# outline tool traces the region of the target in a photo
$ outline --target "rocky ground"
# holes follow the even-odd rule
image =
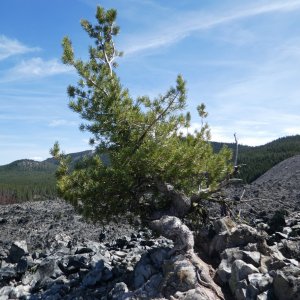
[[[290,213],[294,211],[300,211],[300,155],[298,155],[285,160],[274,167],[260,177],[250,185],[246,187],[245,199],[257,199],[251,203],[251,206],[253,202],[253,209],[256,210],[265,211],[265,213],[272,212],[279,209],[283,209]]]
[[[174,241],[161,237],[154,236],[150,230],[142,228],[137,219],[134,224],[112,222],[105,226],[89,224],[74,212],[73,208],[62,200],[57,200],[0,206],[0,300],[13,299],[139,299],[192,299],[199,300],[222,299],[296,300],[300,298],[300,217],[298,197],[300,188],[297,163],[300,162],[300,157],[296,157],[275,168],[258,180],[251,186],[232,188],[232,197],[245,189],[242,200],[263,197],[271,200],[244,202],[241,213],[248,217],[248,225],[234,221],[229,217],[211,217],[208,226],[195,233],[195,250],[202,260],[190,251],[174,250]]]
[[[238,216],[244,221],[254,226],[254,221],[259,218],[263,219],[266,222],[273,217],[276,211],[281,211],[287,214],[298,211],[300,211],[300,154],[283,161],[264,174],[251,184],[244,184],[240,182],[230,184],[223,192],[223,196],[229,200],[234,200],[232,204],[229,205],[229,207],[235,217]],[[216,216],[220,214],[220,206],[208,203],[211,207],[211,215]]]
[[[139,287],[144,275],[137,276],[132,282],[133,271],[137,263],[146,256],[150,260],[157,264],[159,260],[165,258],[167,252],[173,245],[172,241],[162,238],[152,238],[152,231],[122,222],[122,224],[114,223],[105,226],[89,224],[80,216],[75,214],[74,209],[68,204],[61,200],[54,200],[41,202],[29,202],[22,204],[0,206],[0,299],[102,299],[102,295],[108,295],[118,281],[125,282],[130,286]],[[152,270],[142,270],[148,274]]]

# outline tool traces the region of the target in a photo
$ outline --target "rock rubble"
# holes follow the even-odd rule
[[[186,244],[187,251],[174,247],[173,241],[153,234],[149,229],[142,228],[137,219],[134,226],[123,221],[118,224],[113,222],[105,226],[89,224],[76,214],[71,206],[60,200],[43,202],[34,202],[0,207],[0,299],[28,299],[32,300],[43,299],[52,300],[57,299],[112,299],[117,300],[128,299],[193,299],[198,300],[227,299],[250,300],[260,299],[295,300],[300,299],[300,267],[299,263],[300,253],[300,213],[296,212],[281,216],[284,222],[274,231],[264,219],[256,219],[253,226],[235,223],[228,217],[212,219],[208,228],[201,230],[195,238],[195,252],[201,253],[201,260]],[[176,237],[170,234],[170,238],[176,241]],[[215,268],[205,262],[209,261]],[[188,234],[184,231],[178,234]]]

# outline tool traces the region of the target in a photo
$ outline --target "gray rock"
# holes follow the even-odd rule
[[[135,268],[134,271],[134,285],[135,289],[137,289],[141,287],[146,281],[148,281],[151,276],[157,271],[150,263],[146,264],[142,263],[138,263]]]
[[[62,274],[62,273],[58,268],[56,262],[57,262],[57,258],[53,257],[54,258],[49,257],[43,260],[42,261],[38,267],[37,274],[37,275],[39,278],[39,280],[42,280],[47,277],[51,277],[56,278]]]
[[[259,273],[258,269],[253,266],[254,265],[248,264],[247,264],[241,260],[236,260],[232,265],[231,274],[230,281],[229,279],[229,284],[230,288],[233,293],[236,291],[238,283],[239,282],[248,278],[248,275],[255,273]]]
[[[224,284],[228,283],[231,276],[231,263],[227,262],[229,261],[225,259],[223,259],[217,269],[216,273],[222,284]]]
[[[165,261],[163,267],[164,283],[162,287],[162,291],[163,295],[167,298],[176,293],[176,291],[185,292],[191,289],[194,289],[197,282],[197,277],[194,265],[182,255],[177,256],[173,257],[169,260]]]
[[[296,241],[287,240],[283,241],[282,246],[280,250],[285,257],[290,258],[294,258],[300,260],[300,241]]]
[[[251,299],[256,300],[257,298],[257,294],[258,296],[259,292],[258,288],[254,286],[251,284],[249,284],[246,289],[246,294],[247,300],[249,299],[253,300]]]
[[[128,292],[128,288],[126,284],[123,282],[118,282],[120,283],[116,283],[114,287],[110,292],[109,295],[109,299],[112,300],[121,300],[123,299],[123,295]]]
[[[20,240],[22,241],[15,241],[11,246],[8,257],[9,262],[14,263],[18,263],[19,261],[23,256],[28,254],[27,244],[25,240]]]
[[[247,281],[245,280],[240,280],[242,281],[238,281],[235,286],[235,290],[231,292],[234,294],[236,300],[249,300],[247,296]]]
[[[213,226],[214,224],[214,229],[218,235],[219,234],[222,232],[230,232],[232,229],[233,228],[237,226],[235,222],[229,217],[225,217],[215,220]]]
[[[18,262],[16,269],[17,273],[22,274],[26,272],[28,268],[28,262],[26,256],[25,258],[21,258]]]
[[[225,249],[221,254],[221,258],[227,260],[228,264],[232,264],[235,260],[242,260],[247,263],[251,264],[257,267],[260,265],[260,261],[261,255],[258,251],[243,251],[239,249],[241,248],[227,248],[229,249]]]
[[[263,240],[265,236],[265,234],[259,232],[255,229],[245,224],[241,224],[233,228],[229,231],[224,231],[217,235],[213,238],[210,246],[209,251],[210,256],[218,255],[228,248],[243,247],[250,243],[256,243]]]
[[[17,277],[17,274],[15,268],[9,267],[4,267],[0,269],[0,282],[8,282],[13,279]]]
[[[159,294],[159,289],[160,291],[161,284],[163,281],[163,277],[161,273],[157,273],[159,274],[155,274],[152,276],[150,278],[142,287],[135,292],[135,296],[139,299],[139,298],[143,299],[146,297],[147,299],[151,299],[156,298]]]
[[[30,294],[30,288],[32,288],[28,285],[26,286],[20,285],[18,285],[18,286],[14,288],[10,295],[12,299],[23,299],[27,297],[27,299],[29,298]],[[0,294],[1,296],[1,291]]]
[[[255,267],[259,267],[260,263],[261,255],[258,251],[242,251],[243,255],[243,261],[245,261],[247,263],[254,265]]]
[[[300,298],[300,268],[298,268],[292,265],[285,267],[281,270],[276,271],[276,275],[274,277],[273,285],[274,293],[278,300],[299,300]]]
[[[267,291],[262,293],[258,295],[257,296],[257,300],[267,300],[268,298],[268,292]]]
[[[0,218],[0,225],[3,224],[7,223],[7,219],[3,218]]]
[[[154,249],[154,251],[150,251],[150,258],[156,269],[157,267],[157,269],[161,268],[163,261],[169,258],[169,256],[168,254],[170,250],[170,248],[157,248],[159,249]]]
[[[173,253],[180,251],[193,251],[194,245],[194,236],[192,232],[179,218],[172,216],[162,216],[159,220],[155,220],[151,222],[151,228],[159,232],[163,236],[170,239],[174,242],[174,248],[170,251]]]
[[[288,264],[291,264],[297,267],[300,267],[300,263],[295,259],[284,259],[284,262]]]
[[[203,291],[199,288],[195,288],[197,289],[192,289],[184,293],[180,292],[177,292],[174,296],[175,299],[180,300],[209,300],[213,299],[211,298]]]
[[[228,261],[229,263],[233,263],[236,260],[243,260],[244,254],[241,249],[237,247],[235,248],[230,248],[226,249],[221,253],[220,257],[223,259],[229,260]]]
[[[76,249],[75,254],[82,254],[94,252],[93,251],[91,248],[87,247],[80,247]]]
[[[127,236],[123,236],[123,237],[116,240],[116,246],[119,248],[123,248],[128,245],[131,239]]]
[[[76,256],[72,256],[68,257],[68,260],[67,265],[64,265],[62,261],[59,261],[57,264],[61,271],[67,275],[73,274],[79,272],[80,269],[89,269],[88,262],[87,264],[87,259],[85,256],[77,255]]]
[[[284,234],[289,235],[292,231],[293,230],[289,227],[284,227],[282,231]]]
[[[244,251],[252,251],[250,252],[255,251],[253,252],[257,251],[258,251],[257,243],[248,243],[247,245],[243,247]]]
[[[99,261],[96,265],[84,278],[82,283],[83,287],[92,287],[101,282],[102,278],[102,272],[104,269],[104,263],[103,261]]]
[[[269,289],[273,281],[273,278],[268,274],[254,273],[249,275],[248,276],[248,280],[249,284],[257,288],[260,293],[265,291]]]
[[[256,224],[256,228],[260,230],[268,231],[270,228],[271,227],[267,224],[262,222],[263,223],[260,223]]]
[[[5,286],[1,288],[0,291],[0,296],[4,298],[2,299],[9,299],[12,292],[13,292],[14,288],[11,286]]]
[[[34,273],[28,273],[28,271],[22,279],[22,283],[25,285],[31,285],[34,291],[35,290],[41,288],[46,288],[53,280],[53,278],[57,278],[62,272],[57,273],[58,269],[56,265],[56,263],[54,259],[46,258],[40,264],[36,266],[36,269]]]
[[[103,261],[106,266],[110,264],[110,260],[112,260],[112,257],[111,256],[108,258],[100,253],[98,252],[90,258],[90,266],[94,268],[98,263],[99,261]]]
[[[116,251],[115,250],[114,255],[122,259],[123,257],[124,259],[127,255],[127,252],[121,251]]]

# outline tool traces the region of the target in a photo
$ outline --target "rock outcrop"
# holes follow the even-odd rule
[[[228,287],[232,293],[233,299],[243,300],[268,299],[273,299],[275,296],[277,300],[295,299],[299,299],[300,295],[300,266],[298,257],[299,253],[297,246],[292,246],[293,252],[287,251],[286,245],[293,245],[294,241],[298,246],[300,242],[300,236],[295,237],[291,227],[285,227],[284,231],[290,234],[284,234],[279,232],[270,236],[265,232],[257,230],[249,226],[241,224],[229,229],[223,226],[223,230],[216,231],[215,235],[211,240],[209,255],[215,255],[214,259],[220,261],[216,273],[217,281],[223,288]],[[295,223],[300,224],[299,213],[292,215],[293,224]],[[217,224],[229,222],[226,217],[215,222]],[[285,250],[288,255],[284,256]],[[216,256],[217,252],[221,255]]]
[[[212,219],[208,228],[204,228],[195,239],[193,233],[177,217],[164,217],[153,224],[165,237],[155,235],[148,229],[142,228],[138,219],[133,220],[133,226],[122,220],[120,224],[112,223],[105,226],[89,224],[74,212],[73,208],[64,202],[58,201],[35,202],[0,207],[0,299],[28,299],[32,300],[43,299],[161,299],[203,299],[208,300],[215,299],[262,300],[266,299],[289,300],[300,299],[300,268],[299,264],[300,226],[300,212],[295,212],[283,216],[285,222],[274,232],[269,231],[269,225],[262,219],[255,222],[256,226],[234,223],[229,217]]]
[[[194,241],[192,232],[177,217],[164,217],[160,220],[153,223],[154,227],[160,223],[159,227],[167,238],[163,237],[154,238],[150,230],[124,223],[120,225],[113,223],[105,227],[89,224],[76,215],[71,207],[62,201],[47,201],[0,207],[0,217],[7,221],[1,223],[0,264],[0,290],[1,300],[10,299],[156,299],[224,299],[221,289],[211,278],[215,271],[193,252]]]

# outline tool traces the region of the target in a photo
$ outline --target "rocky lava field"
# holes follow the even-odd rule
[[[300,156],[296,156],[277,165],[249,186],[240,185],[227,190],[228,198],[237,198],[237,206],[232,209],[239,213],[240,220],[234,220],[228,217],[211,216],[206,226],[194,233],[195,239],[194,251],[177,250],[176,245],[182,232],[178,232],[178,237],[167,239],[154,233],[148,229],[142,228],[138,219],[132,225],[122,221],[105,225],[91,224],[78,215],[70,205],[61,200],[56,200],[0,206],[0,300],[13,299],[182,299],[190,300],[231,299],[254,299],[296,300],[300,298]],[[180,222],[174,218],[173,223]]]

